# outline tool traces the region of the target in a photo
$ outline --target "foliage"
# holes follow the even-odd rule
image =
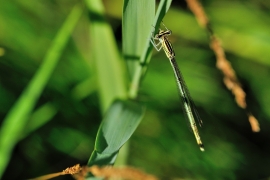
[[[111,133],[106,137],[118,143],[112,151],[117,152],[126,140],[131,136],[127,151],[127,158],[123,162],[165,179],[181,178],[192,179],[260,179],[269,177],[270,159],[268,155],[270,135],[268,131],[270,114],[268,73],[270,69],[268,53],[270,46],[269,1],[201,1],[214,29],[221,41],[228,59],[237,74],[242,86],[247,94],[247,102],[251,111],[261,123],[261,133],[252,133],[245,112],[236,105],[234,98],[223,84],[222,75],[216,67],[214,54],[209,45],[208,37],[184,2],[174,1],[170,7],[170,1],[160,1],[154,17],[155,1],[138,1],[134,4],[127,4],[135,1],[100,1],[86,0],[82,2],[74,0],[31,1],[5,1],[0,7],[0,115],[1,119],[0,142],[0,173],[3,179],[26,179],[61,170],[78,163],[86,164],[92,152],[104,148],[105,141],[97,141],[95,146],[95,138],[101,137],[106,119],[119,115],[121,121],[109,126],[121,129],[108,128],[120,138],[112,138]],[[179,65],[204,124],[200,130],[206,151],[200,152],[183,116],[172,71],[164,52],[154,52],[150,63],[152,49],[148,40],[152,31],[157,29],[162,18],[164,23],[173,33],[169,38],[173,44]],[[133,128],[128,130],[129,124],[124,124],[123,114],[118,112],[125,112],[130,119],[135,118]],[[119,134],[127,132],[127,139],[118,142],[113,139],[122,139]],[[48,59],[54,62],[47,69],[45,64]],[[143,105],[146,109],[142,121]],[[6,170],[4,166],[8,161],[10,155],[10,160]],[[21,106],[20,111],[13,110]],[[16,117],[16,121],[7,120]]]

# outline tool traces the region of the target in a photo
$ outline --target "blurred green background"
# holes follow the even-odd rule
[[[270,135],[269,131],[270,125],[270,85],[269,81],[270,73],[270,1],[259,0],[255,1],[250,0],[246,1],[225,0],[220,1],[204,0],[202,3],[208,15],[214,30],[221,40],[227,56],[238,76],[247,95],[247,101],[249,108],[258,120],[261,126],[261,133],[252,133],[247,117],[244,111],[237,106],[231,93],[224,87],[222,75],[215,66],[215,57],[209,46],[207,33],[200,27],[184,1],[174,1],[163,21],[168,28],[172,30],[173,34],[170,39],[174,46],[178,63],[200,115],[204,123],[204,127],[199,129],[206,150],[203,154],[199,149],[183,115],[172,70],[164,53],[153,52],[152,60],[142,82],[138,96],[138,101],[147,107],[146,113],[141,123],[130,140],[127,165],[133,166],[164,179],[270,179]],[[30,118],[37,120],[47,119],[48,121],[39,128],[31,131],[29,126],[21,136],[19,142],[14,148],[10,162],[2,178],[6,180],[11,179],[25,179],[60,171],[77,163],[86,164],[93,149],[95,137],[102,118],[102,112],[97,91],[98,83],[92,56],[89,36],[87,11],[84,11],[73,32],[56,67],[35,108],[34,113]],[[1,122],[5,117],[39,67],[56,34],[71,10],[78,1],[74,0],[46,0],[36,1],[32,0],[24,1],[3,1],[0,6],[0,114]],[[103,0],[106,11],[107,20],[113,29],[120,53],[122,48],[122,37],[121,30],[123,1],[119,0]],[[73,179],[70,177],[60,177],[57,179]]]

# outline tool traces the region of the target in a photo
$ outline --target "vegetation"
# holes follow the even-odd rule
[[[198,15],[194,15],[185,2],[162,0],[157,3],[153,0],[120,1],[68,0],[39,1],[29,0],[27,1],[6,1],[0,5],[0,113],[1,120],[0,133],[0,179],[25,179],[60,171],[75,164],[88,165],[104,165],[111,164],[132,166],[163,179],[265,179],[270,177],[269,169],[270,165],[269,151],[270,103],[268,76],[270,69],[268,52],[270,48],[270,3],[266,1],[216,1],[206,0],[201,2],[210,22],[214,33],[219,39],[228,59],[232,66],[245,92],[248,110],[259,120],[261,131],[257,133],[252,132],[245,110],[238,106],[233,95],[223,83],[223,75],[216,66],[216,56],[209,45],[210,41],[208,32],[197,23]],[[175,50],[178,63],[204,124],[199,130],[205,145],[205,152],[200,151],[184,117],[172,70],[164,52],[152,51],[149,40],[152,31],[157,32],[161,19],[172,32],[169,38]],[[61,176],[57,179],[73,179],[69,176]]]

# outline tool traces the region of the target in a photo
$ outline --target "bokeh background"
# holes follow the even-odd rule
[[[221,40],[227,56],[237,74],[242,86],[247,94],[247,102],[250,110],[260,122],[262,132],[252,133],[245,111],[237,106],[231,93],[224,87],[222,74],[215,66],[215,56],[209,47],[209,41],[206,30],[200,28],[194,16],[187,7],[185,1],[178,2],[174,1],[163,21],[173,33],[170,39],[174,46],[178,63],[200,115],[204,123],[204,127],[199,129],[204,143],[206,151],[202,153],[199,149],[184,117],[173,74],[169,62],[163,52],[154,52],[146,74],[142,82],[137,100],[146,107],[146,113],[141,123],[129,142],[129,152],[127,160],[127,165],[133,166],[164,179],[270,179],[270,173],[270,134],[269,130],[270,126],[270,85],[269,81],[270,71],[270,1],[260,0],[223,0],[219,1],[203,0],[202,4],[210,20],[215,32]],[[88,34],[88,18],[86,10],[77,25],[52,76],[35,108],[35,112],[45,106],[45,113],[36,113],[35,119],[49,119],[46,123],[39,128],[23,135],[13,151],[12,157],[3,177],[4,180],[13,179],[25,179],[60,171],[77,163],[86,164],[93,150],[95,137],[102,117],[97,89],[98,85],[91,55],[90,40]],[[79,1],[73,0],[43,0],[39,1],[31,0],[26,1],[18,0],[2,2],[0,6],[0,119],[3,120],[10,109],[34,75],[58,30],[72,8]],[[120,53],[122,49],[121,19],[123,2],[119,0],[103,0],[108,21],[113,29]],[[66,176],[57,179],[73,179]]]

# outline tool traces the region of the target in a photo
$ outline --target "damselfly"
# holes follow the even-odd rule
[[[167,29],[165,25],[163,24],[166,30],[159,29],[159,33],[154,36],[152,35],[151,42],[157,51],[160,51],[163,47],[163,51],[164,49],[166,55],[170,61],[171,65],[173,69],[176,80],[178,87],[179,93],[182,100],[182,101],[184,112],[187,117],[190,124],[192,130],[195,136],[197,143],[199,146],[201,151],[204,151],[204,146],[201,140],[195,119],[196,119],[200,126],[202,126],[202,120],[201,120],[193,102],[191,98],[187,87],[183,77],[181,73],[175,58],[175,53],[173,49],[172,45],[168,39],[167,35],[168,36],[172,34],[172,31]],[[158,43],[155,42],[158,41]]]

